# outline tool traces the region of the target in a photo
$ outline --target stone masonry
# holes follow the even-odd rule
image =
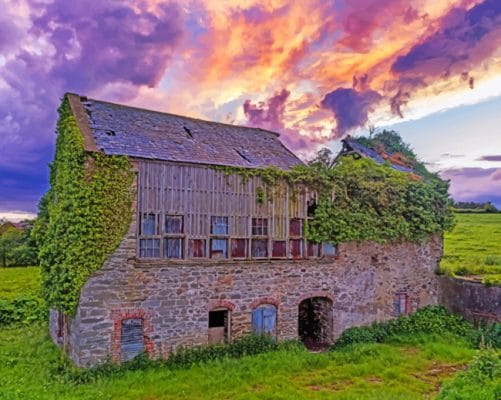
[[[298,304],[309,297],[328,297],[333,303],[333,336],[337,338],[344,329],[387,319],[394,317],[394,295],[405,292],[409,300],[408,312],[424,306],[437,303],[438,282],[435,272],[442,253],[442,240],[437,236],[422,244],[406,243],[391,243],[383,245],[370,242],[340,244],[337,257],[308,260],[244,261],[240,262],[230,261],[187,263],[163,260],[145,261],[136,258],[136,220],[117,250],[88,281],[82,290],[78,309],[74,320],[67,319],[62,342],[70,357],[80,366],[91,366],[110,359],[116,362],[120,360],[120,323],[123,318],[143,318],[145,347],[152,357],[166,357],[178,347],[207,344],[208,338],[208,312],[218,306],[230,310],[232,338],[251,332],[251,310],[260,304],[273,304],[277,306],[277,335],[279,339],[298,338]],[[50,320],[52,337],[58,318],[53,311]]]

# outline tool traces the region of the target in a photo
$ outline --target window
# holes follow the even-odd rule
[[[410,312],[409,305],[409,297],[407,293],[397,293],[394,298],[394,316],[396,317],[407,314]]]
[[[164,239],[164,258],[176,258],[178,259],[183,258],[183,239],[179,238],[168,238]]]
[[[228,257],[227,245],[228,243],[227,239],[211,239],[211,242],[210,257],[216,259],[223,259]]]
[[[228,235],[228,217],[211,216],[211,234],[216,235]]]
[[[183,249],[184,245],[183,234],[183,216],[177,215],[165,215],[164,222],[164,237],[163,258],[170,259],[179,259],[183,258]]]
[[[267,236],[268,234],[268,219],[266,218],[252,218],[252,235],[255,236]]]
[[[326,256],[331,257],[336,255],[336,246],[331,242],[323,242],[323,255]]]
[[[232,242],[231,257],[234,258],[247,258],[248,239],[233,239]]]
[[[182,216],[174,215],[165,215],[165,220],[164,233],[169,234],[179,234],[183,233],[183,218]]]
[[[298,239],[292,239],[288,242],[290,242],[290,248],[291,256],[293,259],[297,259],[302,258],[303,255],[302,240]]]
[[[302,220],[300,219],[291,219],[289,225],[289,235],[295,237],[301,237],[302,235]]]
[[[320,255],[320,245],[316,243],[310,242],[308,240],[307,247],[307,253],[308,257],[312,257],[312,258],[321,256]]]
[[[286,251],[287,247],[286,245],[286,241],[273,241],[272,244],[272,257],[276,258],[280,258],[287,257],[287,253]]]
[[[277,312],[275,306],[266,304],[267,305],[262,305],[253,310],[252,315],[252,330],[254,334],[263,336],[264,335],[275,337],[276,335],[276,317]]]
[[[206,257],[206,240],[204,239],[191,239],[188,243],[188,256],[191,258],[202,258]]]
[[[140,257],[145,258],[159,258],[160,256],[160,239],[140,239]]]
[[[142,215],[141,221],[141,225],[140,234],[146,236],[154,235],[158,234],[157,225],[157,214],[151,213],[146,213]]]
[[[251,245],[251,250],[252,258],[267,258],[268,256],[268,240],[264,239],[253,239]]]
[[[143,319],[141,318],[122,319],[121,326],[121,334],[120,338],[121,350],[121,361],[123,362],[131,360],[143,352],[145,348],[144,344],[143,327]]]
[[[209,333],[208,338],[209,344],[222,343],[228,342],[230,337],[230,314],[229,310],[225,309],[217,309],[209,312],[209,325],[208,323]]]

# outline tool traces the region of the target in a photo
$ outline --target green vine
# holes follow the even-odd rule
[[[42,292],[49,306],[73,315],[79,300],[80,291],[92,273],[100,268],[106,259],[118,246],[127,231],[130,224],[134,191],[132,186],[134,175],[131,169],[131,165],[126,156],[109,156],[102,153],[89,153],[84,150],[83,139],[66,98],[58,109],[57,139],[55,157],[51,167],[50,179],[51,187],[40,203],[40,211],[35,228],[35,233],[40,249],[39,253],[42,269]]]
[[[426,180],[415,180],[408,174],[394,170],[389,164],[379,165],[369,159],[355,159],[351,157],[342,157],[333,168],[313,162],[310,166],[299,165],[286,172],[273,167],[258,169],[250,169],[235,167],[215,167],[226,175],[237,174],[243,177],[245,181],[252,177],[260,177],[267,186],[275,186],[283,182],[296,189],[300,185],[305,185],[318,193],[318,203],[313,217],[305,226],[305,236],[313,242],[330,241],[336,243],[352,241],[374,241],[378,242],[397,241],[408,241],[419,242],[434,234],[440,233],[453,227],[454,219],[451,200],[448,194],[448,184],[436,176],[428,175]],[[263,188],[257,194],[257,201],[264,201]]]

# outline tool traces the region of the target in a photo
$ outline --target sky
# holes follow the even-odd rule
[[[342,137],[366,133],[370,127],[397,130],[429,167],[451,181],[450,194],[458,201],[491,201],[501,208],[501,0],[310,0],[294,1],[272,0],[187,0],[183,1],[141,0],[112,1],[96,0],[0,0],[0,195],[0,216],[16,220],[35,215],[39,198],[48,188],[49,164],[53,158],[58,104],[66,91],[93,98],[233,124],[252,126],[278,131],[288,147],[306,161],[322,146],[338,151]]]

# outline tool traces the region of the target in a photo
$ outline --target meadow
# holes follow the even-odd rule
[[[476,276],[482,279],[485,284],[501,284],[501,213],[493,214],[483,214],[456,214],[456,227],[450,232],[446,232],[444,240],[444,256],[441,262],[440,268],[441,272],[452,275],[465,276]]]

